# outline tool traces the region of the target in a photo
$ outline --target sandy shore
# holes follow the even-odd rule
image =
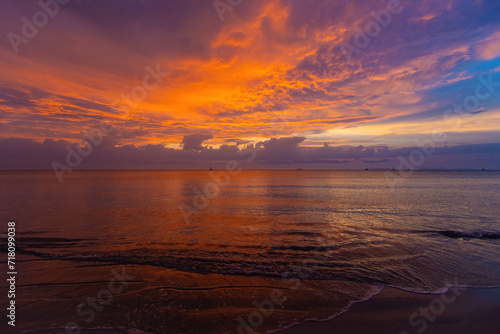
[[[302,281],[299,289],[293,290],[280,279],[275,278],[214,275],[204,275],[151,266],[121,265],[41,259],[26,255],[17,260],[24,270],[19,275],[16,328],[6,327],[6,323],[0,324],[0,333],[21,333],[54,334],[64,333],[64,325],[71,321],[81,327],[81,334],[100,333],[114,334],[129,333],[131,328],[139,328],[132,333],[238,333],[238,317],[248,319],[248,315],[258,311],[254,303],[267,301],[272,291],[279,289],[287,301],[284,307],[275,306],[273,313],[265,318],[262,326],[255,328],[262,333],[268,329],[288,326],[294,319],[303,323],[277,333],[286,334],[310,333],[319,334],[385,333],[403,334],[426,333],[467,333],[481,334],[498,333],[500,326],[500,288],[488,289],[453,289],[443,295],[429,295],[409,293],[392,288],[385,288],[380,294],[366,301],[352,305],[347,312],[332,320],[302,322],[306,318],[314,315],[325,318],[347,305],[352,294],[342,297],[349,289],[360,292],[359,297],[369,291],[371,286],[359,283],[328,281]],[[110,288],[110,283],[116,279],[116,275],[126,275],[122,291],[110,294],[113,299],[90,317],[88,304],[83,309],[86,313],[79,312],[77,306],[88,298],[96,298]],[[7,288],[0,286],[0,293],[5,296]],[[413,322],[409,323],[409,317],[413,314]]]
[[[385,288],[382,293],[368,301],[353,305],[349,311],[334,319],[327,321],[312,321],[300,324],[286,330],[277,332],[281,334],[297,334],[301,333],[328,334],[378,333],[411,334],[415,333],[438,334],[448,333],[459,334],[492,334],[500,332],[500,288],[483,289],[473,288],[451,290],[443,295],[429,295],[409,293],[392,288]],[[408,319],[413,315],[412,322]]]

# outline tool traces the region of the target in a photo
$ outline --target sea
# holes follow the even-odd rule
[[[271,333],[305,321],[331,319],[345,312],[354,304],[369,300],[387,287],[418,293],[443,293],[454,287],[500,287],[500,171],[404,171],[244,170],[176,170],[172,171],[72,171],[60,183],[53,171],[0,171],[0,214],[2,243],[6,242],[8,222],[15,222],[16,327],[8,326],[4,318],[0,326],[1,333],[105,333]],[[8,282],[1,280],[2,307],[7,307]],[[7,247],[2,247],[1,271],[7,273]]]

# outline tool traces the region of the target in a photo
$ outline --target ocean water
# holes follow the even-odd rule
[[[157,333],[241,333],[274,331],[310,319],[328,319],[346,311],[352,303],[367,300],[388,286],[419,293],[441,293],[453,286],[489,287],[500,286],[500,171],[418,171],[399,179],[393,188],[389,182],[400,172],[366,171],[301,171],[244,171],[220,180],[218,187],[209,171],[75,171],[59,183],[53,172],[0,172],[0,218],[4,227],[1,234],[4,239],[8,221],[16,221],[18,269],[17,296],[18,331],[62,334],[68,322],[103,332]],[[93,317],[77,307],[107,287],[117,271],[126,271],[130,278],[109,302],[100,304]],[[7,289],[2,281],[0,294]]]

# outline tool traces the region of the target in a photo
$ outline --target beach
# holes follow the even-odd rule
[[[500,257],[496,192],[500,184],[499,173],[463,172],[417,172],[392,192],[381,171],[244,171],[195,210],[187,211],[196,204],[197,189],[202,189],[212,179],[206,171],[87,171],[75,173],[55,191],[51,172],[3,172],[0,196],[3,200],[0,212],[3,217],[15,217],[16,239],[16,327],[0,324],[2,333],[128,333],[132,334],[181,333],[306,333],[313,331],[319,333],[494,333],[498,326]],[[9,287],[6,281],[0,284],[0,295],[6,295]],[[427,307],[430,314],[418,313]],[[31,210],[22,210],[28,202]]]
[[[400,334],[417,333],[440,334],[445,333],[468,334],[480,333],[489,334],[498,333],[500,322],[498,315],[500,311],[500,288],[494,288],[487,289],[475,288],[458,289],[457,299],[443,307],[440,306],[441,295],[418,294],[406,292],[392,288],[385,288],[380,294],[368,301],[353,305],[350,310],[334,319],[321,322],[307,322],[276,333],[289,334],[314,333],[319,334],[336,333],[340,334],[359,333],[365,333],[384,334],[389,333]],[[413,319],[416,323],[413,327],[409,321],[409,317],[415,313],[419,314]],[[451,291],[446,294],[448,299],[452,299],[455,294]],[[421,310],[429,312],[420,315]]]
[[[417,294],[389,287],[385,287],[368,299],[350,305],[344,304],[343,313],[325,321],[329,313],[339,312],[339,300],[333,299],[322,303],[318,295],[311,298],[306,297],[319,282],[303,282],[301,288],[295,291],[278,279],[259,279],[239,277],[220,277],[210,278],[163,269],[128,266],[91,266],[83,261],[73,266],[61,261],[48,260],[37,266],[30,265],[34,272],[51,272],[45,277],[22,277],[20,304],[17,329],[13,330],[6,328],[3,333],[22,333],[53,334],[66,333],[65,326],[69,323],[77,324],[70,332],[79,330],[83,333],[127,334],[162,333],[195,333],[199,332],[216,333],[270,333],[291,334],[312,333],[393,333],[397,334],[420,333],[438,334],[443,333],[471,334],[475,333],[494,334],[500,324],[500,288],[453,288],[444,294]],[[238,317],[245,317],[258,309],[252,303],[257,300],[264,304],[274,289],[279,289],[292,303],[285,302],[283,308],[279,307],[256,328],[239,327]],[[97,296],[116,277],[113,272],[124,276],[123,289],[88,323],[90,313],[77,311],[78,304]],[[20,263],[25,269],[34,259],[26,256]],[[321,317],[322,321],[307,320],[311,314]],[[130,318],[135,319],[134,325],[122,326]],[[411,314],[415,314],[413,326],[409,321]],[[293,319],[301,321],[299,325],[292,325]],[[290,328],[279,330],[271,329],[282,326]],[[294,298],[300,298],[300,303],[293,302]],[[83,311],[89,311],[91,307],[83,307]]]

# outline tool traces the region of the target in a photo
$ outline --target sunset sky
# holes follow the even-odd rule
[[[98,132],[103,123],[114,127],[83,161],[77,168],[205,168],[208,160],[220,165],[225,160],[242,158],[249,145],[258,151],[257,158],[248,165],[254,168],[302,167],[321,168],[364,168],[365,164],[378,168],[391,168],[425,145],[435,147],[418,168],[500,168],[500,2],[496,0],[418,0],[384,1],[356,0],[344,1],[322,0],[168,0],[164,1],[144,0],[63,0],[55,7],[55,0],[42,0],[49,14],[36,14],[44,9],[37,1],[1,1],[0,11],[2,42],[0,46],[0,169],[51,169],[53,160],[64,164],[68,146],[81,145],[87,131]],[[36,34],[25,25],[34,21],[39,24]],[[433,132],[443,132],[439,138]]]

